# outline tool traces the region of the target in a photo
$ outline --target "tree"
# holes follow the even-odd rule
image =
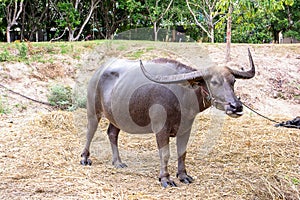
[[[229,5],[227,19],[227,25],[226,42],[226,57],[225,55],[226,62],[229,62],[231,59],[230,53],[231,45],[231,38],[232,22],[232,18],[233,6],[231,1],[229,1]]]
[[[289,0],[283,0],[279,2],[276,3],[280,3],[275,8],[271,7],[271,9],[275,11],[271,13],[269,18],[271,23],[270,28],[273,34],[273,40],[278,43],[279,41],[279,34],[280,32],[284,32],[293,31],[295,25],[297,26],[297,19],[299,24],[300,17],[299,10],[300,5],[299,1]],[[300,33],[299,29],[298,28],[298,33]]]
[[[294,0],[262,0],[258,1],[258,6],[261,8],[257,11],[257,15],[261,17],[262,18],[266,18],[268,22],[267,26],[268,28],[272,33],[273,37],[273,41],[277,43],[279,42],[279,32],[289,29],[290,25],[289,19],[287,11],[289,10],[288,8],[294,4]]]
[[[169,10],[173,2],[173,0],[168,1],[152,0],[145,0],[146,9],[147,9],[150,20],[151,21],[153,25],[154,37],[154,41],[157,41],[158,37],[158,33],[160,29],[159,24],[163,18]]]
[[[215,25],[219,22],[220,18],[219,19],[220,15],[221,14],[217,8],[217,5],[218,1],[216,0],[186,0],[186,3],[190,12],[192,15],[196,24],[205,32],[210,39],[211,42],[214,43],[215,39],[214,35]]]
[[[36,36],[36,41],[38,41],[38,31],[42,29],[46,32],[46,26],[48,21],[52,21],[48,19],[47,19],[49,15],[48,14],[51,9],[51,6],[48,1],[35,0],[27,1],[24,1],[23,11],[21,17],[21,26],[22,24],[21,33],[21,40],[26,39],[30,41],[34,40],[34,36]]]
[[[6,32],[7,42],[10,43],[11,41],[10,33],[11,29],[14,25],[17,25],[17,21],[19,18],[22,12],[23,8],[23,0],[4,0],[4,2],[6,6],[5,11],[5,15],[7,23]]]
[[[6,28],[6,26],[4,22],[5,20],[5,9],[6,7],[5,2],[4,2],[0,0],[0,41],[4,41],[6,39],[4,39]]]
[[[101,0],[90,0],[90,2],[78,0],[74,1],[71,0],[71,2],[58,2],[56,6],[52,3],[59,14],[61,19],[57,20],[58,25],[64,29],[64,33],[65,33],[67,29],[69,34],[68,39],[70,41],[75,41],[79,39],[86,25],[89,21],[94,11]],[[58,38],[53,39],[51,40],[56,40],[60,38],[59,36]]]
[[[278,43],[278,36],[280,31],[283,31],[289,28],[287,9],[293,4],[293,0],[256,0],[252,1],[243,0],[235,2],[232,16],[233,20],[232,28],[234,37],[232,38],[234,42],[241,42],[260,43],[273,41]]]
[[[288,27],[284,32],[284,36],[287,37],[293,37],[300,41],[300,11],[299,13],[300,5],[300,1],[294,1],[294,4],[291,6],[286,6],[286,18],[287,16],[289,26]]]
[[[112,38],[117,29],[122,29],[122,26],[126,26],[127,22],[129,22],[130,18],[129,16],[131,9],[132,9],[136,6],[142,6],[133,0],[122,0],[118,1],[104,0],[100,2],[99,7],[96,14],[98,16],[98,26],[97,28],[102,37],[106,39]]]
[[[233,15],[238,15],[241,13],[249,12],[248,8],[247,4],[248,6],[249,1],[247,0],[235,0],[237,1],[231,0],[220,0],[217,4],[217,6],[216,6],[220,13],[227,13],[227,15],[225,15],[225,18],[221,18],[221,20],[217,23],[224,23],[226,19],[226,51],[225,58],[226,62],[229,62],[231,60],[230,51],[231,49],[232,31]]]

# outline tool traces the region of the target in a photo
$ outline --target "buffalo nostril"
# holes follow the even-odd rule
[[[230,102],[230,107],[234,109],[236,108],[236,105],[231,103]]]
[[[237,104],[235,103],[230,103],[230,108],[234,110],[236,110],[237,106]]]
[[[238,112],[239,112],[243,111],[243,107],[241,103],[237,102],[238,103],[230,103],[230,107],[233,111]]]

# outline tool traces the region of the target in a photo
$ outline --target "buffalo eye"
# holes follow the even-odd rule
[[[214,80],[212,80],[211,83],[213,86],[217,86],[218,85],[218,81]]]

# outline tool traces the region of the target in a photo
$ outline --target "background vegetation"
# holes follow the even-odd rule
[[[115,37],[118,33],[137,28],[153,28],[153,32],[148,34],[154,40],[158,39],[157,34],[163,28],[169,31],[176,30],[191,36],[195,40],[200,40],[206,42],[224,42],[228,33],[226,33],[228,19],[232,20],[232,30],[228,32],[232,34],[232,42],[262,43],[266,42],[279,41],[279,33],[282,32],[287,37],[293,37],[300,40],[300,0],[208,0],[204,1],[200,0],[173,0],[169,1],[163,0],[120,0],[116,1],[108,0],[30,0],[0,0],[0,41],[4,41],[27,40],[32,41],[67,40],[72,41],[88,39],[109,39]]]

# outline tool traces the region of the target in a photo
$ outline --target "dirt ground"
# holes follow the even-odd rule
[[[187,185],[180,183],[176,177],[177,164],[175,154],[174,140],[172,140],[171,156],[169,170],[178,187],[163,189],[158,182],[159,161],[154,134],[140,135],[132,135],[122,132],[119,137],[121,156],[129,168],[115,169],[111,164],[111,151],[106,135],[107,121],[102,118],[91,149],[92,166],[83,166],[79,164],[81,152],[83,148],[86,123],[86,109],[79,109],[73,112],[61,111],[29,101],[0,87],[2,102],[10,109],[9,114],[0,114],[0,199],[7,199],[300,199],[300,129],[276,128],[274,123],[260,117],[245,108],[245,115],[235,120],[212,109],[198,115],[195,121],[188,149],[186,163],[189,174],[195,179],[194,183]],[[277,121],[289,120],[300,115],[300,45],[276,45],[272,44],[258,45],[234,44],[231,53],[232,61],[224,65],[225,44],[213,44],[147,43],[139,42],[117,41],[101,45],[93,51],[82,54],[80,61],[64,55],[57,55],[54,63],[0,63],[0,82],[9,88],[36,99],[46,101],[49,85],[57,82],[72,86],[80,95],[84,95],[86,84],[91,75],[100,64],[112,57],[146,60],[160,56],[172,58],[201,69],[211,65],[228,66],[238,69],[248,69],[247,47],[251,49],[257,72],[255,78],[248,80],[237,80],[235,91],[247,105]]]

